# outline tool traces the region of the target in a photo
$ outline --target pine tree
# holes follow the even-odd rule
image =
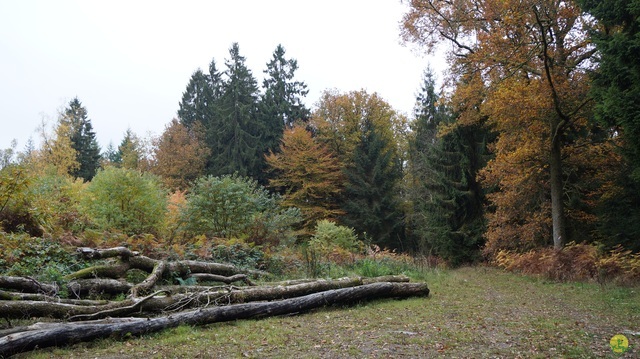
[[[418,96],[414,112],[415,120],[412,126],[414,136],[410,145],[410,169],[412,182],[410,186],[409,194],[413,207],[409,221],[412,238],[418,251],[424,253],[433,253],[456,265],[476,259],[482,244],[482,235],[484,230],[482,205],[483,201],[482,190],[476,180],[476,175],[482,164],[483,137],[485,132],[476,126],[464,127],[460,125],[438,137],[438,127],[453,122],[453,116],[444,105],[438,103],[439,97],[435,92],[435,79],[430,69],[424,72],[422,89]]]
[[[220,122],[216,128],[210,128],[211,132],[210,138],[212,142],[212,160],[211,173],[216,176],[237,173],[242,176],[258,178],[263,167],[263,151],[264,146],[260,143],[261,139],[260,133],[265,129],[257,120],[258,89],[257,82],[245,63],[245,58],[240,55],[238,43],[234,43],[230,49],[230,58],[225,62],[226,68],[225,74],[226,78],[219,104],[218,114]]]
[[[86,181],[90,181],[96,173],[100,165],[101,158],[99,145],[98,145],[95,132],[93,130],[91,122],[88,118],[87,112],[77,97],[70,101],[68,106],[62,115],[61,122],[68,124],[70,131],[71,146],[76,152],[76,161],[80,165],[69,173],[73,176],[84,179]]]
[[[365,116],[361,123],[360,139],[354,151],[352,164],[345,169],[346,180],[344,209],[346,213],[345,223],[354,228],[361,234],[365,233],[374,243],[385,247],[402,248],[404,235],[403,217],[400,208],[398,193],[398,185],[402,175],[401,163],[397,154],[388,143],[388,139],[382,135],[370,117]]]
[[[260,103],[260,117],[265,127],[263,135],[263,142],[266,147],[266,151],[277,151],[279,143],[285,128],[292,128],[296,121],[307,122],[310,116],[310,112],[302,102],[302,98],[309,92],[305,83],[293,80],[298,67],[296,59],[285,60],[285,49],[279,44],[273,54],[271,61],[267,65],[267,69],[263,72],[268,75],[263,82],[264,93]]]

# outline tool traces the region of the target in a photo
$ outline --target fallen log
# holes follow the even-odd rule
[[[231,284],[235,282],[241,281],[250,286],[255,286],[255,284],[249,279],[247,275],[243,274],[237,274],[230,276],[223,276],[214,274],[202,273],[195,273],[188,276],[187,278],[193,278],[199,282],[219,282],[227,284]]]
[[[138,256],[140,252],[132,251],[125,247],[116,247],[105,249],[97,249],[85,247],[81,247],[76,249],[76,253],[80,255],[85,259],[103,259],[108,258],[119,257],[124,260],[126,260],[131,257]]]
[[[106,278],[95,278],[93,279],[80,279],[68,283],[67,286],[69,293],[79,298],[86,296],[91,296],[95,297],[104,295],[104,294],[113,296],[116,295],[129,292],[133,287],[133,285],[123,280],[110,279]]]
[[[415,296],[428,296],[429,290],[425,283],[394,283],[384,282],[332,290],[278,301],[249,303],[201,309],[177,313],[171,315],[143,320],[134,320],[130,322],[110,323],[66,323],[50,328],[31,330],[23,332],[10,334],[0,338],[0,358],[39,348],[72,344],[102,338],[145,334],[183,325],[202,325],[233,320],[264,317],[305,312],[323,306],[341,304],[349,304],[360,301],[381,298],[403,298]]]
[[[58,286],[54,284],[50,284],[42,283],[30,277],[1,276],[0,277],[0,288],[15,290],[32,293],[54,294],[58,292]]]
[[[65,279],[70,281],[73,280],[85,279],[98,278],[108,278],[115,279],[123,277],[129,269],[132,269],[130,262],[122,262],[117,264],[109,265],[99,265],[85,268],[72,273],[65,276]]]
[[[359,286],[363,284],[361,277],[330,280],[316,280],[310,282],[287,286],[225,287],[197,287],[200,291],[183,293],[170,293],[164,286],[162,292],[170,295],[146,298],[144,303],[140,303],[138,298],[131,297],[122,301],[113,301],[103,305],[95,306],[77,305],[55,302],[27,301],[0,301],[0,317],[11,319],[18,319],[34,317],[48,317],[56,319],[67,319],[71,317],[97,319],[109,316],[122,315],[120,316],[144,313],[157,313],[169,311],[175,312],[181,310],[202,307],[226,305],[256,301],[263,301],[285,299],[335,289]]]
[[[0,290],[0,300],[18,301],[20,300],[37,301],[52,302],[70,304],[86,306],[96,306],[110,303],[106,300],[92,300],[74,299],[62,298],[55,296],[51,296],[43,294],[31,293],[24,293],[12,292],[4,291]]]

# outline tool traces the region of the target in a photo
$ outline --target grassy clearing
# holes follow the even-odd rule
[[[19,356],[23,358],[119,358],[124,357],[147,358],[292,358],[401,358],[436,357],[459,358],[640,358],[640,288],[603,287],[596,284],[574,283],[553,283],[540,279],[521,276],[490,268],[477,267],[446,271],[433,271],[425,275],[433,294],[429,299],[389,300],[377,301],[353,307],[320,309],[303,315],[215,324],[200,328],[181,327],[164,332],[118,342],[107,340],[60,349],[43,350]],[[608,344],[611,336],[624,332],[631,346],[625,355],[614,354]]]

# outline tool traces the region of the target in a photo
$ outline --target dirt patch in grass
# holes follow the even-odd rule
[[[426,276],[433,294],[430,298],[376,301],[351,307],[321,309],[300,315],[216,324],[198,328],[181,327],[161,333],[119,342],[107,340],[60,349],[43,350],[19,356],[23,358],[182,358],[422,358],[427,357],[474,358],[640,358],[640,288],[603,287],[596,284],[574,283],[554,283],[504,272],[492,268],[476,267],[447,271],[434,271]],[[623,355],[613,353],[609,345],[610,338],[619,332],[627,336],[630,349]]]

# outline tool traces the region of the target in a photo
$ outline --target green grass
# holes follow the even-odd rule
[[[419,358],[431,357],[474,358],[640,358],[640,336],[626,333],[632,348],[624,355],[613,354],[608,343],[612,336],[625,331],[640,332],[640,288],[624,288],[583,283],[557,283],[503,272],[493,268],[476,267],[447,271],[430,271],[424,276],[432,291],[432,297],[403,300],[381,300],[350,307],[331,307],[300,315],[215,324],[200,328],[180,327],[160,333],[120,341],[106,340],[76,345],[69,348],[43,350],[21,355],[22,358],[118,358],[122,357],[151,358]]]

